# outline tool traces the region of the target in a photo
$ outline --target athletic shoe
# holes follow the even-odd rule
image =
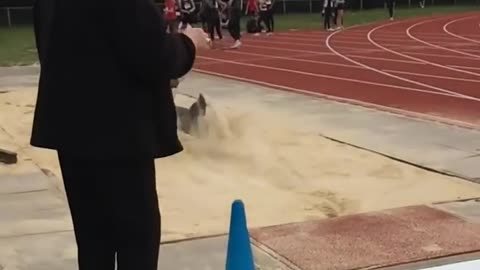
[[[389,19],[392,21],[395,19],[392,17]]]
[[[236,40],[235,42],[231,47],[232,49],[236,49],[240,47],[242,43],[241,42],[240,40]]]

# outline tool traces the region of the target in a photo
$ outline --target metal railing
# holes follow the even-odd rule
[[[8,26],[9,27],[23,25],[31,25],[33,21],[32,7],[28,6],[15,7],[13,6],[0,7],[0,27]],[[321,12],[323,5],[323,0],[276,0],[275,7],[276,14],[303,13],[317,13]],[[378,8],[383,8],[385,0],[347,0],[347,8],[351,10],[369,9]],[[431,6],[480,5],[480,0],[425,0],[425,6]],[[396,6],[399,7],[410,7],[408,8],[418,7],[420,0],[396,0]],[[161,9],[163,4],[158,4]],[[243,4],[247,0],[241,0]]]
[[[31,25],[33,20],[32,7],[0,7],[0,27],[2,26],[6,26],[11,27],[17,25]]]

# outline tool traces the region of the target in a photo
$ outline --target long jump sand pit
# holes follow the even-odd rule
[[[269,101],[252,102],[237,95],[217,97],[207,95],[208,106],[206,120],[206,128],[197,136],[179,134],[186,150],[173,157],[157,160],[157,184],[162,215],[163,240],[172,240],[227,232],[231,202],[235,199],[242,199],[246,206],[249,226],[255,227],[331,217],[342,215],[431,202],[480,196],[480,185],[430,172],[322,138],[302,123],[302,119],[292,116],[291,111],[298,115],[300,108],[283,107],[284,113],[269,109]],[[32,87],[0,94],[0,126],[14,137],[21,155],[31,157],[40,167],[51,171],[59,178],[55,185],[62,191],[61,177],[55,153],[51,151],[35,149],[28,146],[36,92]],[[201,86],[204,82],[193,76],[184,82],[180,90]],[[216,84],[227,92],[239,89],[230,87],[233,82],[210,79],[210,84]]]

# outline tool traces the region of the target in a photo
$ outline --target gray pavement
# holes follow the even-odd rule
[[[273,112],[281,112],[285,106],[298,108],[290,115],[296,117],[313,132],[371,150],[476,181],[480,180],[480,133],[476,131],[413,119],[369,109],[282,92],[252,85],[193,73],[188,79],[182,82],[179,91],[195,94],[201,91],[211,98],[213,102],[227,103],[239,98],[258,104]],[[66,203],[61,196],[50,187],[48,178],[38,169],[20,175],[0,174],[0,270],[57,270],[76,269],[76,252],[71,224]],[[226,252],[226,237],[222,236],[162,245],[159,269],[166,270],[211,270],[224,269]],[[38,68],[30,67],[25,69],[10,70],[0,69],[0,86],[36,86]],[[447,203],[434,205],[440,209],[454,213],[470,221],[480,222],[479,201],[471,201]],[[255,258],[259,269],[268,270],[292,269],[275,260],[258,248],[254,247]],[[413,266],[401,269],[419,269]]]
[[[0,88],[5,87],[9,87],[14,86],[18,87],[35,86],[38,82],[38,74],[39,70],[38,66],[26,66],[22,67],[0,67]]]

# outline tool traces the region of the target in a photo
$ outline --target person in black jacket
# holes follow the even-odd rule
[[[34,8],[34,30],[41,70],[31,140],[32,146],[57,150],[67,198],[71,213],[78,250],[79,270],[113,270],[116,262],[122,270],[156,270],[160,238],[160,215],[156,190],[154,159],[173,155],[183,150],[177,135],[176,113],[169,81],[184,75],[192,68],[197,48],[208,48],[205,33],[200,29],[187,28],[184,34],[167,34],[165,22],[150,0],[82,0],[36,0]]]

